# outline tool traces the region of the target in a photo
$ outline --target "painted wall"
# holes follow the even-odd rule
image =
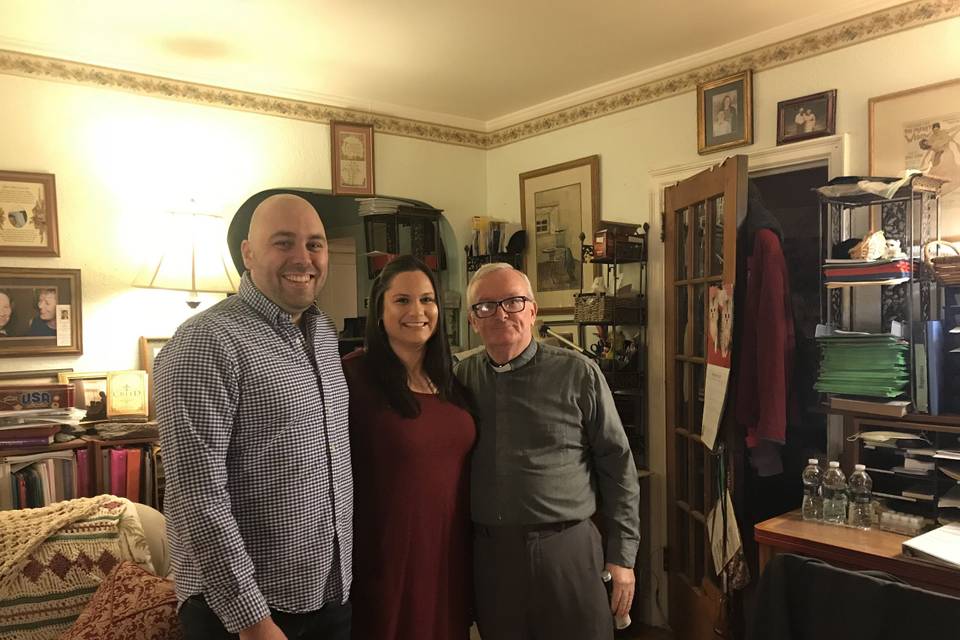
[[[3,258],[1,265],[82,269],[83,327],[84,355],[77,357],[0,358],[0,371],[72,367],[76,372],[138,368],[138,336],[168,336],[192,313],[185,304],[186,293],[131,288],[132,282],[147,255],[157,248],[155,222],[171,209],[196,208],[230,217],[251,194],[273,187],[330,188],[329,127],[323,125],[140,96],[109,90],[0,75],[0,95],[4,96],[0,121],[0,168],[51,173],[56,177],[61,253],[60,258]],[[379,192],[418,199],[443,209],[456,222],[485,211],[485,168],[483,151],[377,134],[375,141],[376,180]],[[463,265],[455,242],[451,250],[451,273],[458,279]],[[220,297],[205,295],[203,308]],[[466,235],[466,223],[454,229]]]
[[[692,92],[494,150],[487,153],[487,213],[512,221],[519,220],[519,173],[595,154],[601,155],[601,210],[603,219],[641,224],[649,221],[654,244],[659,244],[659,213],[651,212],[650,171],[709,160],[697,154],[696,93]],[[734,153],[748,154],[776,146],[776,102],[834,88],[838,90],[837,133],[848,132],[851,171],[864,174],[868,171],[868,100],[872,97],[960,77],[960,18],[904,32],[754,75],[754,145],[712,155],[717,162]],[[667,606],[665,575],[657,569],[662,566],[661,548],[666,544],[666,504],[664,421],[661,362],[650,362],[649,464],[655,475],[643,487],[651,499],[650,562],[659,589],[662,612]],[[651,305],[651,313],[661,312],[660,318],[651,318],[650,344],[662,343],[662,305],[655,299]],[[662,277],[662,251],[657,245],[651,249],[650,277]],[[657,607],[651,604],[647,613],[656,622],[663,622]],[[960,235],[960,219],[951,224]]]

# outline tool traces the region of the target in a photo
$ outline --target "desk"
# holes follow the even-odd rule
[[[754,538],[758,545],[760,573],[774,553],[787,552],[819,559],[840,567],[855,570],[874,570],[889,573],[915,586],[955,596],[960,596],[960,571],[943,566],[906,557],[901,554],[901,544],[910,537],[877,529],[863,530],[802,520],[799,511],[794,511],[755,525]]]

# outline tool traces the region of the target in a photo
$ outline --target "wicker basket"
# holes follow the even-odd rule
[[[611,322],[615,321],[619,324],[639,323],[641,319],[641,298],[636,296],[626,297],[616,297],[603,294],[575,294],[575,301],[574,322]]]
[[[940,240],[928,242],[923,248],[923,255],[924,261],[938,282],[943,285],[960,285],[960,245]],[[956,255],[930,257],[932,249],[944,248]]]

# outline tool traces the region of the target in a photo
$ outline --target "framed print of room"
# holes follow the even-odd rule
[[[59,257],[59,244],[55,179],[53,174],[0,171],[0,256],[12,256]]]
[[[753,140],[752,113],[752,70],[748,70],[698,85],[697,98],[698,153],[702,155],[725,149],[751,144]]]
[[[371,196],[375,194],[374,171],[374,138],[372,125],[337,122],[331,122],[332,188],[333,195],[366,195]]]
[[[873,176],[900,176],[908,169],[918,170],[929,176],[947,180],[941,190],[940,236],[947,240],[960,240],[960,78],[949,81],[876,97],[869,99],[869,174]]]
[[[0,267],[0,357],[58,355],[82,355],[82,314],[80,269],[53,269]]]
[[[520,174],[521,223],[528,237],[528,247],[525,256],[525,272],[530,279],[541,315],[573,314],[574,293],[579,291],[581,280],[591,281],[596,267],[582,264],[580,233],[591,239],[600,219],[599,155],[595,155]]]

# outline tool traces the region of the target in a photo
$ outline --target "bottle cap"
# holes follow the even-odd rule
[[[839,461],[830,461],[829,463],[829,467],[834,468],[839,468]]]
[[[866,468],[864,464],[855,464],[854,468],[858,471],[864,471]]]
[[[814,458],[810,458],[809,460],[808,458],[808,464],[813,465],[818,465],[819,463],[818,459]]]

